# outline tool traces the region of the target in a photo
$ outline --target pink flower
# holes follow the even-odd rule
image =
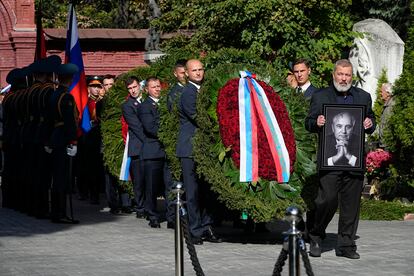
[[[366,157],[366,174],[369,176],[379,176],[385,172],[385,170],[390,164],[392,160],[392,154],[389,152],[385,151],[381,149],[377,149],[377,150],[369,152]]]

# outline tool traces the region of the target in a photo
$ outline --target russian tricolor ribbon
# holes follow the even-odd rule
[[[123,181],[126,181],[131,180],[130,175],[130,171],[129,173],[131,159],[132,158],[128,157],[128,148],[129,138],[129,134],[127,133],[125,145],[122,162],[120,172],[119,179]]]
[[[281,131],[272,108],[263,89],[255,79],[256,76],[247,71],[241,71],[239,83],[239,113],[240,135],[240,182],[249,182],[258,180],[259,164],[260,160],[258,146],[258,142],[264,142],[268,143],[274,163],[277,174],[277,180],[279,183],[288,182],[290,175],[290,163],[288,151]],[[259,122],[263,128],[266,135],[266,141],[257,141],[257,133]]]

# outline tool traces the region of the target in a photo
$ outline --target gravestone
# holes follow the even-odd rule
[[[359,87],[370,93],[374,104],[376,97],[376,92],[377,84],[383,68],[386,68],[388,81],[393,84],[402,72],[403,65],[404,43],[398,35],[385,21],[378,19],[367,19],[356,23],[352,30],[363,34],[363,37],[357,37],[354,41],[354,45],[349,54],[349,59],[353,65],[353,72],[357,79],[354,84]]]

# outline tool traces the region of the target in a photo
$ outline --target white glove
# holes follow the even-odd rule
[[[51,154],[53,150],[53,149],[47,146],[44,146],[45,153],[46,152],[49,154]]]
[[[73,144],[69,145],[68,145],[66,149],[68,155],[72,157],[76,156],[77,152],[77,145],[71,145]]]

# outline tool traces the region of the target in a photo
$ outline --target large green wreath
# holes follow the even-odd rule
[[[194,157],[197,164],[197,173],[211,185],[211,189],[218,195],[219,200],[232,210],[245,211],[256,221],[268,221],[274,218],[283,217],[285,209],[292,204],[303,207],[304,203],[300,195],[302,193],[306,202],[311,202],[314,194],[312,176],[316,171],[315,156],[315,137],[306,131],[303,123],[308,108],[308,104],[302,95],[297,95],[293,90],[286,87],[284,77],[286,72],[282,69],[275,69],[253,54],[231,49],[227,49],[211,53],[202,59],[207,68],[205,81],[202,87],[203,91],[197,99],[197,117],[199,128],[194,138]],[[296,140],[296,158],[295,169],[288,184],[284,185],[262,180],[256,185],[241,185],[238,181],[238,172],[231,159],[228,151],[222,144],[220,138],[216,112],[217,95],[219,90],[229,79],[238,77],[238,71],[247,69],[254,72],[276,90],[284,101],[289,113]],[[174,83],[172,69],[177,59],[195,57],[190,53],[176,52],[165,57],[148,67],[139,67],[119,77],[109,94],[102,120],[102,126],[105,162],[110,172],[118,177],[124,147],[121,132],[121,111],[120,106],[128,94],[123,84],[127,76],[133,75],[143,79],[153,75],[159,77],[163,82]],[[175,155],[175,148],[178,131],[178,116],[176,106],[170,114],[165,104],[161,104],[160,112],[161,118],[159,136],[165,147],[174,178],[179,179],[181,174],[179,162]],[[130,183],[120,183],[126,187],[130,187]],[[165,103],[165,96],[161,103]],[[302,189],[309,186],[311,189]]]
[[[240,64],[221,64],[212,69],[207,71],[205,81],[202,86],[202,90],[197,99],[197,123],[199,127],[193,140],[194,158],[197,164],[197,174],[211,185],[211,189],[218,194],[218,198],[230,209],[247,212],[255,221],[268,221],[276,217],[282,217],[286,208],[291,205],[303,206],[303,202],[300,196],[303,184],[307,183],[307,178],[315,173],[315,163],[312,159],[315,155],[315,142],[314,137],[308,134],[304,129],[303,122],[306,115],[307,104],[302,95],[295,95],[291,89],[281,87],[277,71],[267,66],[263,66]],[[229,149],[225,148],[221,142],[216,112],[218,90],[230,79],[237,77],[240,70],[248,69],[260,76],[279,91],[288,108],[296,136],[297,148],[297,160],[294,173],[291,177],[289,184],[279,184],[273,181],[260,180],[256,185],[246,185],[238,182],[239,174],[238,170],[234,165],[229,153]],[[177,109],[171,114],[163,112],[161,118],[163,124],[161,128],[162,135],[160,138],[166,146],[168,153],[173,153],[168,157],[178,163],[175,156],[176,135],[171,137],[171,130],[178,130],[178,119],[173,120],[170,118],[177,118]],[[177,179],[180,174],[179,167],[173,173]]]

